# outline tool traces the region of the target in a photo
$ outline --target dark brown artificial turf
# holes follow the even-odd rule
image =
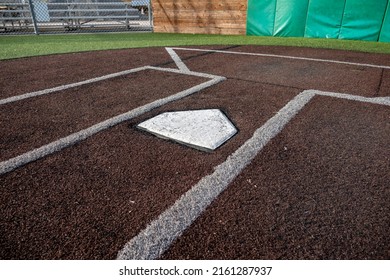
[[[107,51],[86,52],[80,53],[55,55],[0,61],[0,97],[3,98],[40,90],[57,86],[73,82],[77,82],[109,74],[143,66],[163,63],[171,59],[169,55],[164,48],[142,48],[140,49],[119,50]]]
[[[214,166],[222,162],[250,136],[256,128],[260,126],[295,95],[299,91],[252,83],[245,83],[238,81],[228,81],[201,93],[166,106],[135,120],[117,126],[99,134],[77,145],[14,171],[1,177],[1,204],[7,206],[0,210],[2,243],[1,258],[43,259],[98,259],[115,258],[116,254],[127,241],[138,233],[151,219],[155,218],[201,178],[211,172]],[[225,111],[240,130],[240,134],[226,144],[216,153],[205,153],[158,138],[136,129],[134,125],[158,112],[202,108],[219,108]]]
[[[390,108],[386,107],[326,97],[316,97],[257,157],[252,163],[211,206],[164,255],[162,259],[388,259],[390,255],[389,248],[390,238],[387,233],[390,220],[390,193],[389,189],[390,175],[390,124],[389,120]]]
[[[374,68],[352,65],[337,64],[328,62],[321,62],[269,57],[263,57],[246,55],[211,53],[207,55],[207,59],[200,59],[199,56],[206,53],[182,50],[178,50],[178,53],[184,57],[188,67],[195,71],[211,73],[228,77],[250,81],[255,81],[277,85],[281,85],[303,89],[313,89],[336,92],[340,92],[371,97],[376,96],[387,96],[388,90],[380,88],[383,81],[383,70],[378,68]],[[327,59],[360,63],[384,65],[390,66],[390,63],[384,59],[381,61],[377,59],[373,61],[358,55],[351,61],[342,56],[347,52],[339,51],[328,51],[331,55],[325,55],[323,59]],[[295,56],[313,58],[320,58],[320,55],[311,55],[313,51],[310,49],[309,54],[305,55],[302,51],[288,52],[284,54],[282,50],[271,54]],[[252,47],[235,47],[227,50],[236,52],[267,53],[267,49],[254,51]]]
[[[118,115],[161,98],[171,95],[209,80],[204,78],[183,75],[152,70],[145,70],[139,72],[77,87],[50,94],[2,105],[0,115],[2,122],[0,129],[0,152],[0,160],[5,160],[61,138]]]
[[[374,97],[390,96],[390,71],[383,69],[269,58],[248,57],[177,50],[179,55],[191,70],[226,76],[227,80],[186,98],[166,105],[97,134],[73,146],[0,176],[0,259],[114,259],[118,251],[163,211],[168,208],[183,194],[244,143],[252,134],[296,95],[306,89],[325,90]],[[315,97],[257,157],[164,255],[165,259],[388,259],[390,244],[388,235],[390,195],[389,191],[390,157],[390,107],[326,97]],[[6,105],[0,105],[0,126],[1,160],[7,159],[131,109],[205,81],[201,78],[155,71],[145,71]],[[164,48],[92,52],[0,61],[0,97],[4,98],[147,65],[176,67]],[[152,136],[135,128],[138,123],[161,112],[204,108],[218,108],[224,111],[239,129],[239,133],[213,153],[206,153]],[[375,64],[390,64],[390,56],[306,48],[213,46],[204,47],[246,52],[269,53]]]

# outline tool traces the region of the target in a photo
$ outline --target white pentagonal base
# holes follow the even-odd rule
[[[197,110],[170,112],[164,113],[150,119],[139,124],[137,127],[141,129],[149,132],[157,136],[168,139],[202,150],[214,150],[231,138],[238,131],[235,127],[225,115],[225,114],[218,109],[209,109],[207,110]]]

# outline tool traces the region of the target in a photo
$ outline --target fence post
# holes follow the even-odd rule
[[[153,0],[148,0],[148,13],[150,27],[152,32],[153,30],[153,23],[152,14],[151,7],[152,9],[151,1]]]
[[[37,35],[39,35],[39,31],[37,25],[36,17],[34,7],[33,0],[28,0],[29,6],[31,13],[34,30],[34,33]]]

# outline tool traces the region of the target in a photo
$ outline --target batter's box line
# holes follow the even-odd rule
[[[186,97],[226,80],[225,77],[202,73],[189,71],[184,72],[177,69],[153,67],[152,65],[113,74],[96,79],[87,80],[83,82],[70,84],[66,86],[59,87],[43,91],[36,92],[34,96],[50,93],[73,87],[106,79],[113,77],[146,70],[153,70],[187,75],[201,77],[210,79],[209,81],[202,83],[180,92],[154,101],[96,124],[90,127],[62,138],[33,150],[5,161],[0,162],[0,175],[10,172],[20,167],[66,148],[86,139],[95,134],[118,124],[122,122],[130,120],[154,109]],[[34,97],[24,95],[23,99]]]
[[[142,67],[136,68],[119,72],[106,75],[78,82],[72,83],[51,88],[32,92],[14,96],[6,98],[0,100],[0,105],[2,105],[30,98],[41,96],[77,87],[102,81],[122,76],[142,71],[147,70],[155,70],[169,72],[186,75],[201,77],[212,79],[219,76],[204,73],[188,71],[183,71],[175,69],[168,68],[164,68],[149,66],[144,66]]]
[[[172,48],[166,48],[166,50],[173,60],[178,68],[178,69],[147,66],[140,67],[127,70],[97,77],[78,82],[63,85],[47,89],[32,92],[14,96],[2,99],[0,99],[0,105],[11,103],[18,101],[43,95],[47,95],[53,93],[73,88],[106,80],[142,71],[147,70],[153,70],[169,72],[193,76],[203,77],[206,78],[213,79],[220,76],[204,73],[190,71],[188,68]]]
[[[279,134],[288,123],[317,95],[350,100],[381,105],[390,106],[390,99],[386,98],[369,98],[345,94],[312,90],[307,90],[302,92],[290,101],[262,126],[255,131],[252,137],[248,140],[232,154],[228,157],[226,161],[215,167],[213,173],[204,177],[188,191],[184,194],[169,208],[161,214],[136,236],[129,241],[118,253],[117,258],[122,260],[129,259],[141,260],[156,259],[160,257],[170,246],[206,209],[251,162],[270,141]]]
[[[330,92],[315,90],[308,90],[305,92],[311,92],[317,95],[332,97],[349,100],[361,102],[370,103],[380,105],[390,106],[390,97],[365,97],[342,93]]]
[[[275,54],[259,53],[240,52],[234,51],[220,50],[204,49],[190,48],[178,47],[174,47],[171,49],[176,50],[190,51],[201,52],[206,52],[226,54],[240,55],[253,56],[266,57],[279,58],[296,60],[300,60],[317,62],[328,63],[341,64],[355,66],[375,68],[386,69],[390,69],[390,66],[386,65],[381,65],[362,63],[349,62],[347,61],[332,60],[316,58],[312,58],[295,56],[279,55]]]

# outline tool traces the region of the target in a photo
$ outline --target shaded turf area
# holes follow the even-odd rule
[[[371,97],[390,96],[390,70],[360,66],[340,65],[266,57],[255,57],[176,50],[190,70],[225,76],[227,80],[187,97],[156,109],[99,133],[77,144],[0,176],[0,259],[113,259],[124,245],[177,200],[203,177],[213,172],[215,166],[223,162],[286,104],[305,89],[329,90]],[[316,96],[255,159],[172,246],[161,258],[172,259],[388,259],[390,240],[387,233],[390,220],[389,172],[390,168],[390,107],[328,97]],[[207,79],[186,75],[149,70],[0,106],[0,159],[5,160],[121,113],[203,82]],[[164,48],[141,49],[95,52],[0,61],[0,97],[4,98],[147,65],[177,68]],[[162,112],[214,108],[224,110],[240,132],[215,152],[207,153],[158,138],[137,129],[137,124]],[[243,52],[278,54],[376,64],[390,64],[389,55],[380,55],[304,48],[215,46],[206,48]]]

